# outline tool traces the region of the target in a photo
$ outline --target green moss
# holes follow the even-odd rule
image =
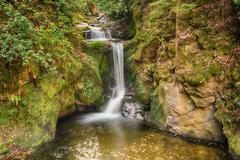
[[[16,108],[8,107],[9,106],[5,107],[1,105],[0,104],[1,109],[0,110],[0,124],[9,124],[11,120],[15,117],[17,113],[17,109]]]
[[[56,101],[55,97],[51,97],[43,91],[45,90],[41,88],[36,90],[34,87],[30,86],[29,85],[27,93],[28,92],[27,96],[23,98],[23,102],[25,103],[27,110],[27,111],[29,115],[27,119],[27,122],[32,125],[38,124],[41,126],[42,126],[50,122],[52,122],[52,120],[56,120],[58,114],[59,106],[58,102]],[[50,87],[49,90],[51,90]],[[55,123],[50,123],[53,124]]]
[[[11,147],[12,142],[24,148],[35,147],[50,140],[53,136],[55,132],[56,124],[58,116],[58,112],[60,107],[60,105],[55,97],[52,92],[48,94],[44,91],[45,87],[36,89],[33,85],[25,85],[25,94],[22,98],[19,108],[17,116],[14,121],[16,122],[10,124],[14,126],[14,131],[10,137],[13,137],[14,141],[8,143]]]
[[[128,37],[131,38],[135,36],[136,34],[136,29],[137,31],[136,26],[136,25],[134,21],[135,20],[131,20],[129,25],[128,28],[129,28],[128,31]]]
[[[67,83],[64,79],[60,78],[55,78],[56,76],[49,75],[45,75],[45,76],[41,78],[39,85],[39,86],[44,94],[46,94],[49,98],[53,98]]]
[[[90,55],[94,55],[96,54],[95,51],[100,52],[105,49],[106,49],[107,44],[106,43],[108,42],[98,41],[91,41],[93,42],[89,42],[88,41],[87,46],[85,49],[86,53]]]
[[[154,91],[151,97],[151,102],[150,106],[151,108],[149,114],[151,121],[155,123],[156,124],[164,126],[168,123],[166,123],[167,121],[167,117],[165,111],[163,107],[163,102],[160,101],[160,98],[157,92],[158,92],[157,90],[161,88],[158,88],[158,89]]]
[[[1,108],[0,113],[0,125],[7,125],[12,129],[7,129],[3,134],[8,142],[7,147],[11,148],[13,144],[25,149],[28,148],[36,147],[50,140],[54,137],[59,112],[70,112],[74,110],[74,104],[77,100],[81,103],[88,105],[94,104],[99,105],[103,103],[104,97],[101,78],[100,79],[99,71],[97,64],[92,58],[85,55],[84,59],[80,60],[76,57],[70,57],[65,63],[60,65],[56,73],[43,74],[38,76],[34,84],[29,82],[22,86],[21,90],[24,91],[17,102],[14,97],[12,101],[1,101],[0,104]],[[83,88],[79,88],[78,84],[82,84]]]
[[[192,85],[200,85],[205,83],[213,76],[215,76],[220,75],[220,74],[222,70],[222,66],[218,63],[213,63],[207,66],[206,66],[205,62],[201,63],[197,64],[199,65],[194,65],[196,66],[191,65],[191,72],[184,75],[184,80]]]
[[[84,65],[79,60],[78,62],[78,57],[70,57],[71,59],[65,63],[63,64],[59,67],[59,71],[63,76],[62,78],[69,84],[73,84],[75,82],[79,80],[82,74],[82,72],[84,69]]]
[[[67,87],[63,89],[62,90],[58,95],[58,100],[60,104],[60,109],[59,113],[60,115],[64,115],[75,110],[75,106],[74,106],[76,101],[75,96],[75,89],[72,87]]]
[[[214,49],[217,47],[213,37],[211,36],[213,31],[214,30],[210,27],[208,26],[206,27],[202,30],[198,36],[198,41],[204,49],[209,49],[207,50]]]
[[[110,57],[112,50],[110,44],[107,42],[95,41],[97,42],[88,42],[87,45],[84,50],[87,54],[91,56],[97,64],[98,69],[99,67],[100,74],[102,78],[106,77],[109,74],[110,70]]]
[[[240,131],[237,131],[239,132],[233,135],[229,136],[228,135],[228,140],[229,148],[232,149],[235,154],[240,155]]]
[[[165,0],[159,0],[161,1],[156,1],[149,4],[149,6],[151,9],[147,16],[150,18],[148,20],[152,23],[156,22],[156,20],[160,19],[162,15],[163,16],[166,12],[164,11],[171,6],[171,1]]]
[[[68,107],[72,105],[68,102],[72,102],[73,100],[74,95],[80,102],[87,105],[96,104],[101,104],[103,101],[104,96],[103,92],[102,81],[100,77],[98,65],[94,58],[90,57],[85,57],[84,61],[80,62],[74,60],[65,65],[64,64],[63,71],[65,79],[67,79],[68,82],[62,90],[60,94],[66,93],[69,97],[68,101],[66,101]],[[61,102],[64,103],[64,101]]]
[[[102,98],[103,92],[102,86],[99,86],[94,83],[96,83],[94,79],[88,79],[86,77],[84,83],[78,83],[77,85],[78,89],[75,95],[78,100],[84,104],[97,104],[102,102]]]
[[[135,84],[136,94],[139,101],[145,104],[149,104],[150,102],[150,87],[149,89],[150,85],[149,84],[145,84],[147,83],[146,78],[143,74],[138,74],[135,79],[134,86]]]
[[[35,148],[45,143],[50,141],[54,137],[55,131],[55,129],[53,129],[47,126],[34,126],[33,128],[29,129],[25,129],[25,127],[22,129],[25,131],[19,130],[21,129],[17,130],[18,134],[16,138],[14,143],[22,148],[27,149],[31,148]]]
[[[9,148],[5,146],[1,140],[0,138],[0,153],[4,153],[9,152]]]
[[[240,70],[238,66],[237,68],[235,68],[231,71],[231,75],[234,80],[236,80],[240,79]]]

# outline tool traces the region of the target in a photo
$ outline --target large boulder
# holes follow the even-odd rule
[[[199,102],[194,102],[190,95],[186,93],[184,88],[181,84],[173,83],[166,83],[160,85],[156,92],[157,92],[158,103],[152,103],[150,113],[150,119],[157,124],[163,125],[166,128],[172,132],[177,134],[186,136],[205,140],[223,142],[225,137],[223,136],[220,124],[217,121],[214,116],[215,112],[214,102],[212,102],[212,97],[202,98],[201,100],[199,97]]]

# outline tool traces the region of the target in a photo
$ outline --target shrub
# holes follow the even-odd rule
[[[233,0],[236,5],[240,7],[240,0]]]
[[[5,17],[2,17],[1,18],[2,22],[4,18],[5,18],[5,24],[1,25],[0,34],[0,62],[3,63],[10,63],[18,61],[24,64],[28,63],[29,59],[30,59],[32,54],[33,54],[33,43],[32,38],[34,31],[34,29],[32,23],[24,16],[20,13],[14,9],[12,5],[6,4],[1,3],[1,8],[5,14]]]
[[[69,38],[75,26],[74,21],[74,13],[80,11],[85,12],[82,14],[87,14],[87,2],[83,0],[43,0],[35,2],[39,4],[32,5],[33,2],[24,0],[20,1],[12,1],[2,0],[0,3],[0,22],[1,20],[0,29],[0,65],[10,65],[15,64],[26,65],[33,61],[37,63],[42,67],[46,68],[53,67],[59,63],[65,56],[73,53],[72,47]]]
[[[125,0],[92,0],[99,6],[100,10],[101,10],[107,13],[111,17],[117,19],[117,18],[121,18],[127,15],[128,11],[127,7],[124,1]]]

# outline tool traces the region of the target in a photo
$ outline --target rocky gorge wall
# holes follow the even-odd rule
[[[179,5],[176,9],[177,3],[172,0],[162,0],[140,1],[127,1],[135,26],[136,33],[135,37],[126,43],[127,74],[127,78],[134,86],[139,101],[150,107],[148,113],[150,121],[174,133],[189,137],[212,141],[224,142],[226,135],[228,142],[230,151],[238,155],[240,155],[239,102],[239,58],[238,19],[235,10],[231,1],[218,0],[198,1],[181,0]]]
[[[31,58],[29,63],[26,65],[15,64],[7,65],[0,64],[0,156],[0,160],[2,155],[16,158],[20,154],[36,148],[53,139],[55,135],[56,126],[58,118],[63,117],[81,108],[86,108],[89,106],[101,106],[105,100],[104,87],[103,82],[107,81],[103,78],[109,73],[109,53],[111,53],[107,44],[101,43],[87,43],[84,39],[84,31],[89,28],[78,28],[74,25],[84,22],[89,22],[92,15],[87,15],[80,11],[76,12],[69,10],[69,13],[62,13],[55,10],[51,3],[36,1],[29,2],[21,1],[12,3],[3,1],[0,5],[1,12],[5,13],[6,10],[14,6],[17,14],[34,20],[29,23],[33,23],[38,30],[41,27],[46,29],[47,36],[38,38],[40,40],[34,43],[36,44],[35,48],[39,46],[43,53],[47,56],[49,53],[56,54],[64,52],[65,55],[53,62],[54,67],[45,68]],[[62,34],[61,38],[55,36],[62,32],[58,25],[62,28],[63,22],[55,17],[50,17],[56,14],[60,14],[65,21],[73,18],[74,21],[72,25],[67,21],[68,26],[65,25],[65,34]],[[11,19],[3,14],[0,19],[5,19],[6,22]],[[37,15],[41,15],[44,9],[44,18],[40,16],[40,21],[38,24],[39,17],[32,17]],[[74,13],[74,17],[67,19],[67,14]],[[70,49],[64,50],[69,45]],[[55,27],[53,31],[51,30],[53,25]],[[1,34],[4,30],[0,30]],[[64,3],[64,6],[69,5]],[[39,42],[41,39],[44,42]]]
[[[75,104],[77,103],[81,105],[95,105],[100,104],[104,101],[104,97],[101,78],[98,69],[93,60],[82,52],[81,55],[84,61],[79,60],[72,58],[62,65],[61,71],[58,75],[38,74],[38,68],[32,68],[22,69],[21,72],[17,73],[17,77],[12,78],[5,81],[6,87],[1,93],[1,118],[0,122],[1,132],[0,136],[1,138],[0,152],[10,152],[14,154],[14,152],[22,149],[36,147],[50,140],[54,137],[57,120],[59,116],[63,116],[75,110]],[[33,74],[34,80],[34,84],[31,80],[31,74]],[[20,83],[19,87],[15,88],[15,83]],[[14,92],[17,99],[13,99],[12,95]],[[4,77],[9,76],[5,72]]]

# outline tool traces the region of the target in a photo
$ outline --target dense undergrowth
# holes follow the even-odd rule
[[[5,153],[16,154],[21,150],[37,147],[53,138],[55,134],[57,118],[75,110],[75,103],[82,105],[97,105],[102,104],[104,100],[102,83],[99,71],[99,66],[94,58],[84,53],[83,29],[77,28],[76,25],[83,22],[89,22],[92,16],[96,14],[95,6],[91,1],[81,0],[50,0],[34,0],[30,1],[26,0],[10,1],[4,0],[0,2],[0,107],[0,153]]]
[[[104,12],[105,13],[109,16],[114,19],[117,19],[127,16],[128,12],[128,10],[127,6],[125,2],[125,0],[93,0],[97,5],[100,11]]]
[[[30,1],[22,0],[24,1],[13,2],[1,1],[0,5],[1,14],[0,18],[1,22],[0,37],[0,55],[1,65],[10,65],[15,64],[26,65],[33,61],[45,68],[53,67],[65,57],[73,52],[73,49],[69,41],[69,36],[75,32],[73,27],[76,23],[75,20],[80,10],[82,16],[89,13],[89,9],[86,1],[78,0],[68,1],[62,0],[64,1]]]

